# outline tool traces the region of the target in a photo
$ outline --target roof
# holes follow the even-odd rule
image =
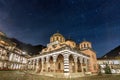
[[[66,41],[70,41],[75,42],[74,40],[70,39],[66,39]]]
[[[109,58],[97,58],[97,60],[120,60],[120,59],[113,57]]]
[[[64,36],[58,32],[52,35],[53,36]]]
[[[80,43],[88,42],[86,43],[92,43],[89,41],[84,40]]]

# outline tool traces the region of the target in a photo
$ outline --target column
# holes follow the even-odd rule
[[[39,59],[37,59],[36,62],[36,72],[38,72],[39,68]]]
[[[43,72],[44,67],[43,69],[44,65],[44,58],[41,58],[42,63],[41,61],[42,65],[41,72]]]
[[[54,68],[54,72],[56,72],[56,60],[57,56],[55,55],[53,55],[53,62]]]
[[[83,64],[82,66],[83,62],[83,58],[81,56],[80,58],[81,68],[81,72],[83,72]]]
[[[68,54],[64,54],[64,73],[69,73],[69,55]]]
[[[46,72],[49,72],[50,65],[49,60],[49,56],[47,56],[46,59]]]
[[[34,71],[35,67],[35,60],[33,60],[33,65],[32,63],[33,69]]]
[[[75,72],[76,74],[78,69],[77,62],[77,57],[78,56],[74,55],[74,59],[75,65]]]
[[[85,58],[86,70],[87,73],[88,69],[88,61],[87,60],[89,59]]]

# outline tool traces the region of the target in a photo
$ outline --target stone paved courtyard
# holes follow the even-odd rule
[[[71,78],[73,79],[67,78],[68,79],[64,78],[55,78],[43,76],[37,75],[33,75],[29,73],[25,73],[17,71],[0,71],[0,80],[120,80],[120,75],[109,75],[95,76],[82,77],[78,78]]]

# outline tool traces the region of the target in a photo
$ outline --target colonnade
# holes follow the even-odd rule
[[[29,66],[28,68],[35,71],[39,73],[40,72],[51,72],[66,73],[71,73],[84,72],[88,71],[89,59],[83,56],[79,56],[75,54],[60,53],[62,54],[47,55],[30,59],[28,62]]]

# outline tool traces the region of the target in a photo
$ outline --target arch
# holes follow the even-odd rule
[[[53,57],[51,55],[49,58],[49,62],[52,63],[53,61]]]
[[[56,71],[57,69],[57,72],[63,72],[64,70],[64,56],[61,54],[60,53],[57,57],[57,62],[56,63],[57,67]]]
[[[84,57],[82,60],[82,66],[86,66],[86,61]]]
[[[41,57],[38,61],[38,65],[39,67],[37,72],[41,72],[42,68],[42,62]]]
[[[74,58],[72,54],[70,54],[69,57],[69,69],[71,73],[75,72],[75,65]]]
[[[53,72],[54,68],[53,63],[53,57],[51,55],[49,58],[49,62],[50,66],[48,68],[48,72]]]
[[[44,57],[43,60],[44,61],[43,68],[43,72],[47,71],[46,70],[46,66],[47,68],[46,63],[46,57]]]

